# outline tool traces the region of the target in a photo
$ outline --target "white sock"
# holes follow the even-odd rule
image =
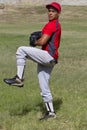
[[[23,79],[24,71],[25,66],[17,66],[17,76],[21,79]]]
[[[45,103],[47,111],[52,112],[54,112],[53,102],[49,102]]]

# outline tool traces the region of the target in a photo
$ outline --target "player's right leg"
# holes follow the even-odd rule
[[[50,76],[53,69],[53,66],[48,67],[47,65],[47,67],[40,64],[38,64],[38,70],[37,68],[39,82],[41,93],[41,95],[45,104],[46,108],[46,112],[47,110],[46,114],[41,117],[40,120],[42,120],[50,118],[56,118],[56,114],[55,113],[53,104],[53,100],[50,88],[49,83]]]

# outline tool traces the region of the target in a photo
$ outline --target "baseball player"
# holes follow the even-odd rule
[[[59,16],[61,12],[61,6],[60,4],[56,2],[49,3],[51,4],[46,5],[46,7],[48,11],[48,18],[49,20],[47,24],[43,27],[41,32],[41,36],[38,40],[33,38],[34,39],[30,38],[30,45],[32,46],[22,46],[18,48],[16,53],[17,63],[17,74],[13,78],[7,79],[5,77],[4,82],[10,85],[21,87],[23,87],[24,83],[24,72],[26,64],[26,59],[28,59],[32,60],[38,64],[37,68],[37,72],[40,86],[41,94],[42,97],[46,107],[47,112],[40,120],[51,118],[55,118],[56,116],[54,109],[53,102],[53,100],[49,85],[49,81],[51,73],[55,65],[58,61],[58,49],[60,44],[61,34],[61,25],[59,21]],[[41,46],[41,49],[36,48],[35,46]]]

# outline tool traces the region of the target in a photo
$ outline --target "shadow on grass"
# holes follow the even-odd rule
[[[30,108],[30,104],[25,104],[27,105],[24,104],[20,105],[20,104],[13,107],[9,109],[9,114],[12,116],[21,116],[25,115],[30,112],[34,110],[34,111],[38,112],[36,111],[41,111],[43,113],[47,112],[46,111],[46,110],[45,106],[43,102],[42,102],[38,104],[34,105],[36,106],[31,106]],[[56,113],[60,108],[63,102],[62,103],[62,99],[61,99],[57,98],[59,99],[54,100],[53,104],[54,102],[54,107]]]
[[[19,105],[21,104],[19,102],[19,104],[9,108],[9,112],[10,116],[21,116],[25,115],[30,112],[32,111],[32,109],[29,104],[24,105],[26,104]]]

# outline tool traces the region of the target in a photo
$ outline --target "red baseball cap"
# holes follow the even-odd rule
[[[56,2],[52,2],[51,4],[46,5],[47,10],[49,7],[53,7],[59,12],[61,12],[61,5],[60,4]]]

